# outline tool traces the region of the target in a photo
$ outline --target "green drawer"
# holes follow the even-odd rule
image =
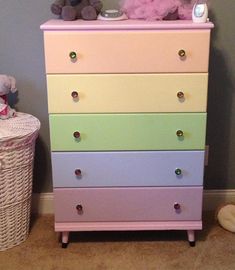
[[[54,114],[50,115],[51,151],[96,151],[130,150],[185,150],[190,149],[199,150],[204,149],[205,143],[206,113],[176,113],[166,114],[151,113],[149,114]],[[74,138],[74,131],[80,133],[80,138]],[[177,136],[177,130],[183,131],[183,136]]]

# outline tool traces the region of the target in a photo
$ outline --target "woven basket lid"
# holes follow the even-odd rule
[[[15,117],[4,120],[0,119],[0,150],[2,146],[3,147],[9,146],[9,145],[21,143],[26,141],[30,138],[37,136],[40,128],[40,124],[39,120],[35,117],[29,114],[18,112],[17,112]]]

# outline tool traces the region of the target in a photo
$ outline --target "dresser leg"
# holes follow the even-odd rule
[[[195,231],[193,230],[189,230],[187,231],[188,239],[189,243],[191,247],[194,247],[195,245]]]
[[[67,248],[69,235],[69,232],[65,231],[63,232],[62,233],[62,248]]]

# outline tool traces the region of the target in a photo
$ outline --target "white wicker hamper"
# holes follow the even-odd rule
[[[0,120],[0,251],[10,248],[17,245],[26,240],[29,233],[30,210],[31,206],[32,182],[35,143],[40,127],[40,123],[38,119],[31,115],[18,112],[14,118],[10,118],[6,120]]]

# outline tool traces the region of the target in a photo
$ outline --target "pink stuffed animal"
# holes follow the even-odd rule
[[[7,95],[9,92],[13,92],[13,93],[17,91],[16,86],[16,79],[11,76],[5,75],[1,75],[0,73],[0,119],[5,119],[16,116],[15,115],[15,110],[11,108],[8,104],[7,99]]]
[[[121,10],[125,12],[130,19],[135,19],[158,20],[166,20],[187,19],[192,19],[192,12],[193,6],[198,0],[121,0]]]

